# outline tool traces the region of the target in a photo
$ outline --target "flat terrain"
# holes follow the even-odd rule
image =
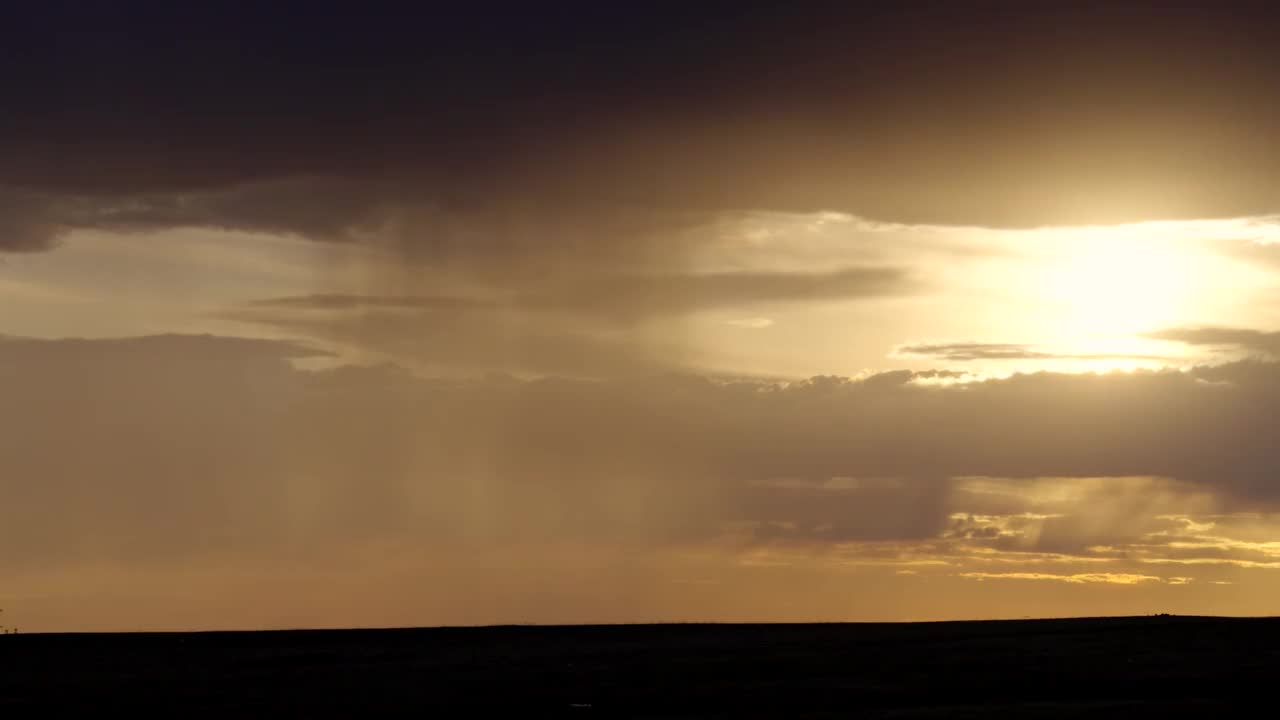
[[[247,717],[270,711],[319,712],[326,716],[445,709],[450,717],[501,715],[565,717],[881,717],[904,718],[1071,717],[1220,717],[1256,700],[1271,708],[1280,679],[1280,619],[1134,618],[898,624],[509,627],[374,630],[0,636],[0,713],[16,719],[74,707],[100,715],[110,710],[162,709],[185,716]]]

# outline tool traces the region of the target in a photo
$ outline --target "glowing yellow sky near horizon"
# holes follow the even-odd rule
[[[720,312],[715,320],[729,323],[736,334],[762,337],[757,356],[770,358],[770,371],[786,374],[781,365],[794,362],[802,375],[823,372],[805,353],[819,347],[818,358],[836,364],[884,368],[864,346],[880,351],[907,344],[1008,343],[1031,345],[1038,352],[1071,356],[1108,356],[956,362],[891,354],[886,362],[916,368],[950,365],[981,373],[1046,370],[1097,371],[1178,365],[1212,358],[1211,352],[1145,338],[1142,334],[1172,327],[1201,326],[1272,328],[1276,322],[1280,260],[1280,226],[1274,218],[1153,222],[1108,226],[1008,229],[872,224],[851,216],[828,213],[812,216],[761,215],[739,219],[741,226],[724,231],[725,242],[708,254],[708,262],[722,267],[815,270],[860,262],[902,266],[921,283],[919,292],[901,297],[829,303],[822,307],[777,305],[729,320]]]
[[[166,630],[450,624],[729,621],[894,621],[1115,615],[1148,613],[1268,615],[1280,580],[1275,515],[1218,512],[1212,495],[1164,478],[965,478],[955,478],[949,526],[939,536],[914,540],[754,543],[729,535],[705,542],[635,550],[602,543],[455,544],[428,546],[406,538],[348,542],[326,550],[324,562],[265,553],[217,556],[187,565],[98,563],[85,567],[38,567],[19,571],[5,601],[22,608],[21,621],[26,630]],[[1001,503],[1016,500],[1018,513],[979,514],[982,498]],[[1037,548],[1044,532],[1075,543],[1058,551]],[[823,484],[834,493],[857,490],[845,481]],[[88,588],[94,603],[75,602]],[[467,592],[440,592],[440,587],[465,587]],[[1090,544],[1102,537],[1116,546]]]
[[[716,372],[792,377],[832,374],[849,375],[898,368],[954,367],[982,374],[1045,370],[1083,371],[1179,365],[1215,358],[1212,350],[1146,339],[1143,334],[1171,327],[1208,325],[1273,329],[1280,320],[1276,293],[1280,256],[1280,222],[1273,218],[1151,222],[1109,226],[1010,229],[882,224],[836,213],[792,214],[753,212],[725,216],[712,224],[695,227],[690,272],[824,272],[858,266],[903,268],[913,284],[908,291],[886,297],[759,303],[650,319],[636,332],[684,343],[690,366]],[[0,272],[0,334],[97,337],[166,332],[206,332],[260,336],[299,335],[218,317],[220,310],[263,298],[320,293],[385,293],[386,249],[313,243],[301,239],[182,228],[144,236],[78,231],[52,252],[8,257]],[[896,352],[903,346],[925,343],[1011,343],[1031,346],[1037,353],[1070,357],[996,360],[960,360]],[[396,294],[435,293],[444,275],[437,268],[396,269]]]

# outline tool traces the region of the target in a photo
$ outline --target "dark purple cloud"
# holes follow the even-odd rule
[[[1034,4],[1007,2],[736,3],[732,7],[663,2],[621,6],[580,2],[484,6],[323,2],[258,4],[126,2],[111,5],[65,0],[8,7],[0,24],[0,190],[9,221],[0,225],[0,248],[46,247],[64,227],[162,227],[187,224],[295,232],[320,239],[347,239],[425,209],[493,231],[514,217],[541,228],[594,223],[619,208],[637,208],[646,225],[737,209],[838,210],[886,220],[1011,226],[1274,212],[1275,149],[1267,139],[1280,110],[1271,91],[1279,44],[1274,6],[1252,2]],[[635,228],[617,226],[590,233],[605,246],[637,242]],[[430,233],[413,231],[407,242],[431,244]],[[536,244],[565,242],[551,233]]]

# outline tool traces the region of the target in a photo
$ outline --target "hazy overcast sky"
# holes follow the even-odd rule
[[[1275,614],[1280,587],[1280,205],[1280,18],[1269,3],[1203,2],[578,3],[448,4],[45,2],[0,9],[0,608],[28,631],[716,620],[891,620],[1154,613]]]

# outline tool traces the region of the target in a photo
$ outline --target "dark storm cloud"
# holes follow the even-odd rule
[[[8,191],[0,186],[0,251],[30,251],[46,249],[60,235],[66,230],[66,212],[60,212],[57,202],[39,194]]]
[[[757,528],[756,541],[809,544],[924,541],[956,531],[1003,551],[1086,554],[1088,544],[1139,542],[1134,517],[1208,511],[1184,501],[1201,493],[1229,512],[1274,510],[1280,503],[1272,475],[1280,456],[1267,431],[1280,395],[1280,371],[1274,363],[1243,363],[1195,370],[1078,375],[1041,373],[947,387],[912,382],[818,378],[787,385],[715,382],[696,377],[664,375],[616,381],[420,379],[392,367],[301,371],[286,361],[311,352],[286,343],[174,336],[110,341],[0,341],[0,491],[0,551],[7,566],[102,560],[144,562],[241,551],[318,561],[329,548],[364,541],[475,543],[582,541],[659,546],[713,540],[732,527]],[[1011,539],[1028,528],[1025,512],[1041,516],[1039,538],[1028,547]],[[950,515],[959,500],[963,511],[983,516],[958,529]],[[1083,492],[1044,477],[1094,478]],[[988,488],[953,477],[1007,478]],[[1169,477],[1170,481],[1121,482],[1117,477]]]
[[[1055,353],[1036,350],[1034,345],[1006,343],[988,343],[964,342],[962,343],[926,343],[905,345],[895,348],[893,356],[905,356],[926,357],[949,361],[1010,360],[1091,360],[1126,359],[1161,360],[1169,359],[1161,356],[1126,354],[1088,353]]]
[[[1149,338],[1183,343],[1191,345],[1216,347],[1220,349],[1248,351],[1274,357],[1280,357],[1280,332],[1241,328],[1217,327],[1201,327],[1197,328],[1173,328],[1145,334]]]
[[[398,208],[439,207],[492,219],[517,199],[541,225],[619,205],[683,214],[754,208],[798,211],[832,209],[894,221],[1010,225],[1254,214],[1275,210],[1275,149],[1267,139],[1280,113],[1271,85],[1279,46],[1273,7],[1265,3],[859,3],[613,4],[568,2],[495,8],[432,4],[261,3],[51,2],[8,7],[1,22],[0,185],[59,197],[0,235],[7,249],[46,244],[60,226],[115,222],[140,227],[182,223],[266,229],[338,239]],[[305,196],[282,195],[275,184],[285,178],[327,178]]]
[[[361,232],[375,233],[381,223],[389,221],[387,209],[393,203],[403,203],[403,192],[389,186],[334,177],[319,176],[286,178],[260,181],[220,188],[171,194],[165,193],[128,195],[113,201],[85,201],[80,223],[86,226],[129,231],[140,231],[181,226],[199,226],[281,233],[295,233],[318,240],[349,241],[358,239]]]

